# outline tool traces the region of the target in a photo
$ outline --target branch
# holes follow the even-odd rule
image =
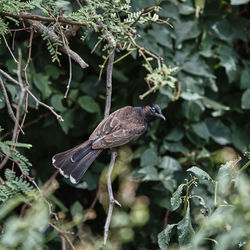
[[[51,111],[56,117],[59,121],[64,121],[62,117],[54,111],[54,108],[42,102],[26,87],[25,90],[29,95],[30,96],[32,97],[37,104],[38,105],[39,105],[43,106]],[[0,69],[0,74],[1,74],[7,78],[7,79],[20,87],[22,87],[18,81],[17,81],[13,78],[7,73],[4,71]]]
[[[57,43],[55,42],[61,41],[60,37],[51,29],[41,23],[41,22],[33,20],[27,19],[27,21],[34,29],[35,30],[41,34],[48,34],[49,38],[49,40],[53,43]],[[88,65],[77,53],[70,49],[63,43],[63,44],[60,48],[60,50],[69,56],[83,68],[89,67],[88,66]],[[55,21],[57,20],[52,19]]]
[[[24,132],[18,122],[13,111],[8,97],[7,92],[4,85],[2,78],[0,76],[0,85],[3,95],[5,99],[6,104],[8,112],[8,113],[10,117],[14,122],[15,124],[17,123],[19,127],[23,134],[24,134]]]
[[[22,12],[19,14],[15,14],[7,12],[2,11],[1,13],[0,11],[0,16],[4,17],[7,16],[11,17],[16,18],[22,21],[25,20],[34,20],[39,21],[54,22],[58,22],[73,25],[80,26],[84,26],[88,27],[91,26],[87,23],[74,21],[73,20],[69,20],[65,18],[60,16],[55,20],[54,18],[42,16],[40,15],[36,15],[32,13],[26,12]],[[96,25],[98,29],[102,29],[104,27],[100,25]]]
[[[107,68],[106,85],[106,96],[105,111],[104,115],[105,119],[109,115],[111,106],[112,90],[112,78],[113,66],[115,54],[115,51],[113,47],[111,47],[110,52],[111,50],[111,55],[110,55]]]
[[[112,151],[110,164],[109,167],[107,175],[107,181],[109,197],[109,208],[107,217],[106,222],[104,228],[104,245],[106,244],[108,236],[109,228],[111,220],[113,209],[115,204],[121,206],[119,202],[118,201],[114,199],[112,188],[111,177],[112,172],[115,162],[117,155],[117,151]]]

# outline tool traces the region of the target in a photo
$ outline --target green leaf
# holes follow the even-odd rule
[[[228,43],[230,43],[231,42],[233,38],[233,34],[231,26],[228,20],[224,19],[221,19],[221,20],[217,22],[212,25],[212,29],[216,34],[218,37],[220,39]]]
[[[59,70],[55,65],[51,64],[47,65],[46,64],[45,69],[46,75],[48,75],[52,77],[54,79],[58,79],[59,75],[60,75],[60,71]]]
[[[165,138],[165,140],[172,141],[179,141],[183,138],[184,134],[183,129],[180,127],[176,127],[171,130],[170,131]]]
[[[245,129],[240,128],[236,128],[233,132],[232,136],[232,140],[235,147],[242,152],[247,151],[249,149],[250,143],[250,134],[248,129],[248,133]]]
[[[88,112],[91,113],[100,113],[101,110],[100,109],[99,105],[92,97],[88,96],[82,96],[78,98],[78,102],[81,108],[82,108]]]
[[[197,100],[202,98],[202,96],[198,95],[200,94],[189,92],[183,92],[182,91],[181,96],[184,100],[188,100],[188,101],[192,100],[190,101],[194,100]]]
[[[4,143],[11,146],[12,145],[16,147],[22,147],[30,149],[32,146],[31,144],[23,143],[18,142],[14,143],[11,141],[5,141]]]
[[[195,134],[196,134],[200,137],[206,140],[207,141],[209,140],[210,134],[208,129],[206,123],[202,121],[203,122],[195,123],[191,124],[191,127]]]
[[[172,152],[180,152],[184,154],[188,154],[189,153],[189,149],[185,146],[184,145],[182,142],[183,141],[171,142],[164,141],[164,147],[167,151]]]
[[[186,170],[193,173],[198,177],[205,180],[209,180],[210,182],[214,182],[214,180],[212,179],[208,173],[201,169],[197,167],[194,166]]]
[[[177,228],[178,236],[178,240],[180,245],[182,246],[186,245],[191,242],[193,235],[194,237],[195,232],[193,229],[190,216],[190,207],[189,202],[188,204],[185,216],[178,224]]]
[[[242,71],[240,79],[241,89],[245,89],[249,88],[250,90],[250,72],[248,68],[246,68]]]
[[[138,170],[138,174],[139,174],[143,177],[143,181],[149,180],[150,181],[155,181],[159,180],[158,172],[157,171],[155,167],[151,166],[146,166],[148,167],[144,167]]]
[[[182,69],[187,73],[192,74],[198,76],[206,77],[211,78],[215,78],[214,74],[212,74],[211,70],[209,67],[201,57],[197,55],[194,55],[185,62]]]
[[[179,170],[181,170],[181,166],[179,162],[173,158],[169,156],[164,156],[162,159],[161,163],[160,163],[159,167],[167,170],[168,174],[169,175],[170,175]]]
[[[49,97],[52,92],[49,85],[52,83],[49,80],[49,76],[45,75],[41,73],[38,73],[33,76],[33,82],[38,90],[42,93],[43,100]]]
[[[139,165],[144,166],[150,166],[157,165],[158,163],[158,157],[155,151],[156,150],[150,149],[146,149],[141,156],[141,164]]]
[[[226,111],[230,110],[230,107],[224,105],[215,101],[204,96],[203,98],[203,102],[205,106],[205,107],[216,110],[224,110]]]
[[[188,21],[184,22],[178,23],[175,25],[176,38],[176,42],[177,46],[183,42],[184,41],[199,36],[200,32],[201,32],[199,28],[198,23],[197,21]]]
[[[179,9],[180,13],[180,14],[185,15],[189,15],[195,12],[195,8],[191,5],[183,3],[182,4],[178,4]]]
[[[170,234],[172,230],[176,225],[177,224],[168,224],[166,228],[161,232],[158,235],[158,244],[160,248],[160,249],[164,250],[167,249],[168,246],[170,241]]]
[[[83,207],[79,201],[76,201],[70,208],[71,215],[74,216],[81,214],[83,214]]]
[[[178,209],[182,202],[181,196],[184,185],[185,184],[181,184],[173,194],[171,198],[171,201],[172,211],[176,211],[174,210]]]
[[[205,121],[208,128],[211,136],[214,141],[221,145],[225,145],[231,143],[232,141],[231,136],[231,132],[229,128],[224,125],[221,121],[213,118],[209,118],[205,120]]]
[[[231,0],[231,4],[234,5],[238,5],[245,4],[249,1],[247,0]]]
[[[68,132],[69,129],[74,127],[74,123],[73,123],[75,116],[74,111],[73,109],[69,109],[65,111],[62,115],[62,116],[64,120],[64,122],[61,122],[59,123],[65,133],[69,133]]]
[[[242,109],[250,109],[250,88],[249,88],[245,90],[242,96],[241,101],[241,105]]]
[[[188,120],[192,121],[196,121],[198,122],[203,111],[204,111],[204,107],[202,107],[198,101],[184,101],[182,104],[182,111],[184,115]]]
[[[56,94],[52,96],[51,99],[51,104],[54,109],[55,107],[55,110],[62,112],[66,111],[66,108],[63,106],[62,101],[64,99],[63,95],[59,94]]]

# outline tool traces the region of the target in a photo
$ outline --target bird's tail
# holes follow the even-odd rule
[[[60,173],[66,178],[70,177],[70,181],[75,184],[78,183],[84,174],[91,165],[93,162],[99,155],[102,151],[103,150],[100,150],[92,149],[92,142],[88,140],[80,145],[67,151],[56,154],[52,159],[52,162],[55,167],[59,169]]]

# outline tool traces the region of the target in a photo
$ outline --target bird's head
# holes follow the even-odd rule
[[[153,104],[148,105],[143,108],[145,116],[148,121],[151,121],[157,118],[162,118],[160,119],[166,120],[162,113],[161,108],[160,109],[159,105],[153,103]]]

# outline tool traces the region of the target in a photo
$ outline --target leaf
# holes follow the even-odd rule
[[[67,110],[62,114],[64,121],[64,122],[59,123],[65,133],[69,133],[68,132],[69,129],[74,127],[74,123],[73,122],[75,117],[74,112],[74,110],[73,109],[69,109]]]
[[[172,211],[174,211],[179,208],[179,207],[182,202],[181,195],[184,185],[185,184],[181,184],[173,194],[170,201],[171,201]]]
[[[49,80],[49,76],[45,75],[41,73],[38,73],[33,76],[33,82],[36,87],[42,94],[43,99],[45,99],[49,97],[52,92],[49,85],[52,83]]]
[[[172,129],[165,138],[165,140],[174,141],[179,141],[183,138],[184,134],[183,129],[180,127],[176,127]]]
[[[250,133],[241,128],[236,128],[233,132],[232,136],[232,140],[235,147],[242,152],[244,151],[248,151],[246,150],[249,149],[250,141]]]
[[[220,120],[212,118],[209,118],[205,120],[205,121],[208,128],[211,136],[214,141],[221,145],[225,145],[231,143],[232,141],[230,129],[223,124]]]
[[[182,68],[183,70],[184,71],[190,74],[192,74],[198,76],[213,78],[215,78],[215,77],[212,73],[210,68],[209,67],[201,57],[197,55],[194,55],[185,62]]]
[[[224,67],[229,78],[229,81],[231,82],[236,79],[237,73],[237,66],[236,68],[237,62],[237,56],[234,52],[231,47],[226,46],[222,46],[220,50],[219,51],[219,56],[221,63],[222,66]]]
[[[167,170],[169,176],[170,175],[171,175],[175,172],[179,170],[181,170],[181,166],[179,162],[173,158],[169,156],[164,156],[162,159],[161,163],[160,163],[159,167]]]
[[[202,107],[198,101],[184,101],[182,104],[182,111],[185,117],[191,121],[195,121],[198,122],[200,119],[200,117],[204,109],[204,107]]]
[[[32,146],[31,144],[23,143],[18,142],[14,143],[11,141],[5,141],[4,143],[11,146],[12,145],[16,147],[22,147],[30,149]]]
[[[189,92],[183,92],[182,91],[181,96],[184,100],[197,100],[202,98],[202,96],[198,95],[200,94]]]
[[[182,3],[183,4],[178,4],[179,9],[180,13],[180,14],[185,15],[189,15],[195,12],[195,8],[191,5]]]
[[[91,113],[100,113],[101,110],[100,109],[99,105],[92,97],[88,96],[82,96],[78,98],[78,102],[81,108],[82,108],[88,112]]]
[[[188,21],[184,22],[178,23],[175,25],[176,41],[177,46],[183,42],[185,40],[187,40],[199,36],[200,32],[201,32],[199,28],[198,23],[197,21]]]
[[[212,29],[218,37],[220,39],[228,43],[230,43],[231,42],[233,38],[233,34],[231,26],[228,20],[224,19],[219,20],[221,21],[216,22],[212,25]]]
[[[58,79],[59,75],[60,75],[60,71],[59,70],[55,65],[51,64],[47,65],[46,64],[45,69],[46,75],[48,75],[52,77],[54,79]]]
[[[166,142],[165,140],[164,144],[164,148],[168,151],[173,152],[180,152],[184,154],[188,154],[189,153],[189,149],[185,146],[183,145],[182,141],[172,142]]]
[[[144,166],[150,166],[157,165],[158,163],[158,157],[155,151],[156,150],[150,149],[146,149],[141,156],[141,164],[139,165]]]
[[[208,173],[201,169],[197,167],[194,166],[186,170],[193,173],[198,177],[205,180],[209,180],[210,182],[214,182],[214,180],[212,179]]]
[[[241,101],[241,105],[242,109],[250,109],[250,88],[249,88],[245,90],[242,96]]]
[[[62,101],[64,97],[62,97],[64,96],[60,94],[56,94],[52,96],[51,99],[51,104],[54,109],[55,107],[55,110],[63,112],[66,111],[66,108],[63,106]]]
[[[164,250],[167,249],[168,246],[170,241],[170,234],[172,230],[176,225],[177,224],[168,224],[166,228],[161,232],[158,235],[158,244],[160,248],[160,249]]]
[[[250,71],[246,68],[242,71],[240,79],[240,85],[241,89],[245,89],[250,88]]]
[[[245,4],[250,0],[231,0],[231,4],[234,5],[238,5]]]
[[[71,215],[74,216],[78,215],[83,213],[83,208],[80,202],[78,201],[76,201],[70,208]]]
[[[195,232],[193,229],[190,216],[190,207],[189,202],[188,204],[185,216],[178,224],[177,229],[178,235],[178,239],[179,243],[181,246],[186,245],[191,241],[193,236],[194,236]]]
[[[151,166],[147,166],[147,167],[142,168],[138,170],[138,173],[142,175],[143,179],[143,181],[149,180],[150,181],[155,181],[159,180],[158,173],[155,167]]]
[[[200,137],[206,140],[207,141],[209,140],[210,134],[206,124],[203,120],[202,122],[196,123],[191,124],[191,127],[195,134],[196,134]]]
[[[205,107],[210,108],[216,110],[223,110],[227,111],[230,110],[230,107],[224,105],[215,101],[204,96],[203,98],[203,102],[205,106]]]

